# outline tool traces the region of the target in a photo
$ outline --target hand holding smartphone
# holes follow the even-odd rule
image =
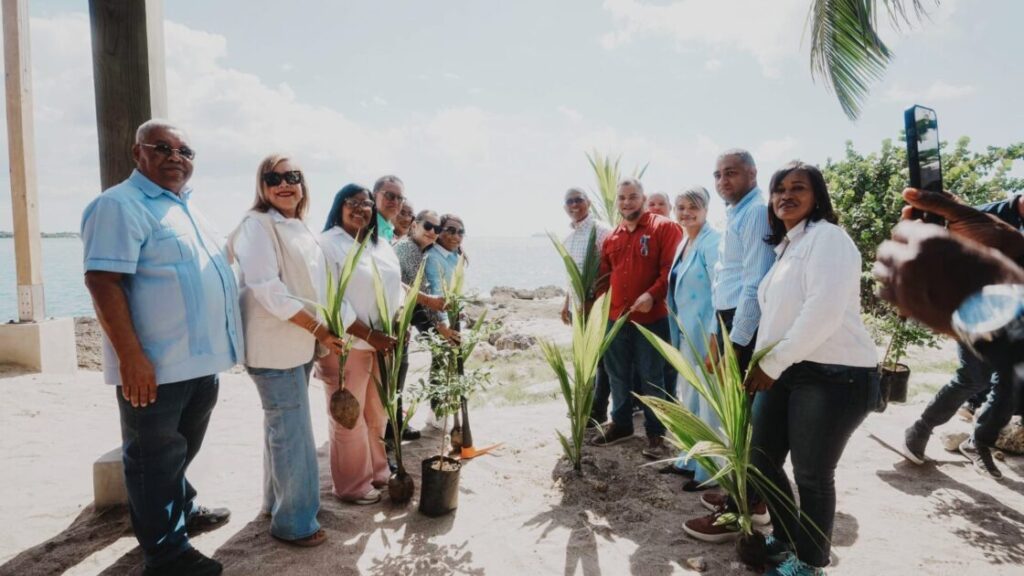
[[[934,110],[920,105],[915,105],[905,111],[904,115],[910,187],[945,194],[942,184],[942,174],[938,131],[937,116]],[[911,217],[925,222],[945,226],[945,220],[940,216],[914,209]]]

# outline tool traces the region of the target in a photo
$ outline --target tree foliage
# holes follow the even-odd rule
[[[862,257],[861,301],[863,310],[874,317],[889,331],[903,324],[893,322],[893,309],[875,295],[876,284],[870,273],[878,245],[890,237],[892,228],[899,220],[904,203],[900,193],[908,184],[908,172],[905,146],[902,137],[895,143],[890,139],[883,140],[880,150],[866,154],[859,152],[848,141],[844,157],[837,161],[829,159],[823,170],[840,224],[849,234],[859,249]],[[1024,159],[1024,141],[1004,147],[989,147],[982,151],[971,150],[969,137],[961,137],[955,144],[941,143],[944,188],[958,196],[967,204],[976,205],[1005,198],[1009,194],[1024,190],[1024,178],[1013,176],[1013,163]],[[907,345],[929,343],[932,339],[926,330],[917,326],[907,325],[908,334],[897,334],[901,347],[892,355],[898,360]]]

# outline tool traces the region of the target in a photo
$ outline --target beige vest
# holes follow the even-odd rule
[[[307,330],[287,320],[282,320],[273,315],[257,301],[251,289],[244,285],[244,278],[240,294],[241,313],[244,327],[246,366],[256,368],[288,369],[303,365],[312,359],[316,346],[315,337]],[[299,234],[285,226],[276,226],[272,217],[268,214],[250,210],[242,220],[254,218],[262,225],[270,237],[275,249],[281,279],[291,295],[314,302],[318,301],[318,295],[313,283],[309,269],[301,253],[296,247],[301,243],[317,241],[312,234]],[[234,255],[234,242],[241,228],[241,224],[228,238],[229,251]],[[315,317],[317,312],[308,304],[304,304],[305,310]]]

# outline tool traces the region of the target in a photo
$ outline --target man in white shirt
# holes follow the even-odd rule
[[[592,215],[590,200],[582,189],[573,186],[565,193],[564,208],[570,219],[571,233],[564,239],[563,243],[579,269],[583,267],[592,232],[596,229],[596,254],[600,258],[600,249],[610,232],[609,227],[603,222],[599,221]],[[607,421],[610,392],[609,381],[603,360],[598,365],[594,394],[594,399],[588,429]],[[569,286],[561,314],[562,321],[567,324],[571,324],[571,311],[576,302],[572,289]]]

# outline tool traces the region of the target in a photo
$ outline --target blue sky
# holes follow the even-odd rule
[[[313,188],[312,221],[319,226],[333,193],[350,180],[369,184],[380,174],[392,172],[404,177],[413,206],[463,214],[471,235],[524,236],[566,226],[559,202],[566,187],[593,183],[584,152],[593,148],[622,155],[625,168],[650,162],[644,185],[673,194],[695,183],[710,188],[714,157],[722,149],[738,146],[753,150],[765,185],[772,169],[795,157],[818,163],[841,155],[847,139],[864,151],[876,149],[883,138],[899,136],[903,109],[914,102],[936,107],[944,140],[969,134],[977,148],[1022,140],[1024,116],[1016,107],[1024,85],[1018,27],[1024,19],[1024,3],[1007,0],[946,0],[913,29],[886,33],[898,59],[875,88],[859,122],[849,122],[828,90],[811,82],[804,32],[807,0],[660,0],[458,1],[296,2],[167,0],[164,4],[170,116],[187,126],[199,155],[193,180],[199,201],[227,233],[252,201],[255,167],[264,154],[282,149],[299,159]],[[77,230],[81,208],[99,192],[87,1],[54,0],[32,3],[32,38],[41,224],[44,231]],[[0,229],[11,229],[6,164],[0,201]],[[711,215],[720,220],[723,206],[716,201]]]

